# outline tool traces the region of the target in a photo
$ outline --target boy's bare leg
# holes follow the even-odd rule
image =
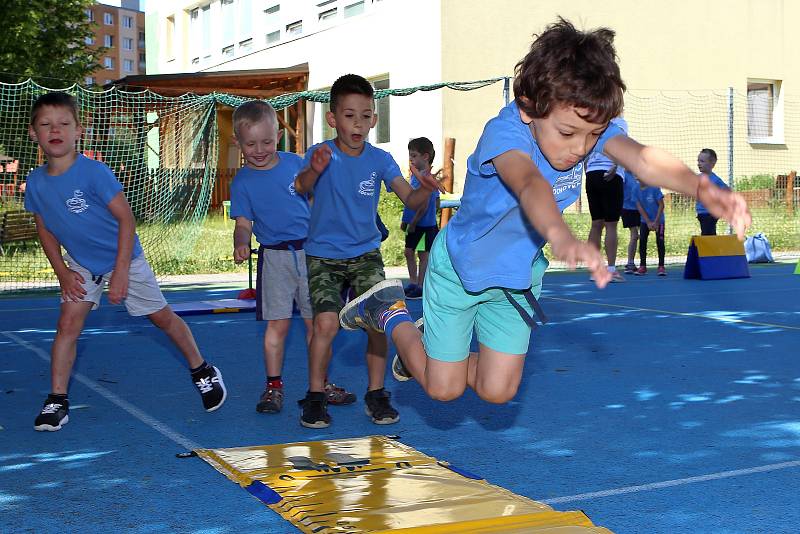
[[[475,383],[473,387],[477,394],[485,401],[498,404],[506,403],[516,395],[521,380],[525,359],[525,354],[518,355],[499,352],[480,344],[480,355],[477,359],[477,368],[475,372]],[[473,359],[473,352],[469,360]]]
[[[418,271],[416,262],[415,249],[405,248],[404,251],[404,255],[407,263],[407,267],[409,275],[409,283],[412,284],[421,285],[421,281],[418,283]]]
[[[171,307],[168,305],[160,310],[148,316],[149,320],[166,334],[180,351],[186,359],[190,369],[194,369],[203,364],[204,360],[199,351],[192,333],[185,321],[172,311]]]
[[[309,348],[309,392],[323,392],[332,352],[332,343],[339,329],[339,320],[337,312],[322,312],[314,316],[313,323],[313,332]]]
[[[269,320],[265,331],[264,344],[265,368],[268,376],[281,376],[285,350],[285,342],[291,323],[291,319]]]
[[[616,264],[617,249],[618,243],[618,230],[617,232],[618,222],[611,222],[607,221],[604,223],[605,229],[605,239],[604,244],[608,265],[609,266],[615,266]]]
[[[384,383],[386,364],[386,360],[388,352],[388,344],[385,334],[376,332],[371,330],[366,330],[368,339],[366,353],[366,360],[368,372],[368,391],[380,389],[384,387]]]
[[[601,243],[602,231],[604,226],[604,222],[601,218],[600,220],[592,220],[590,230],[588,237],[588,242],[594,244],[599,251],[601,247]]]
[[[425,251],[425,252],[418,252],[419,263],[417,276],[418,284],[421,288],[424,282],[424,278],[427,268],[429,256],[429,252]]]
[[[57,394],[67,394],[69,380],[76,356],[77,340],[82,330],[87,316],[93,306],[93,302],[62,302],[60,309],[60,314],[57,325],[57,331],[51,349],[51,392]]]
[[[630,238],[628,248],[628,254],[627,265],[635,265],[635,256],[637,248],[639,235],[639,231],[638,227],[631,227],[630,230]]]

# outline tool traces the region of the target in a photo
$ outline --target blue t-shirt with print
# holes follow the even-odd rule
[[[631,171],[625,170],[624,177],[624,192],[623,209],[630,210],[637,210],[637,206],[636,204],[640,188],[640,184]]]
[[[248,167],[241,168],[235,176],[230,189],[231,198],[230,211],[230,218],[243,217],[253,222],[253,234],[261,245],[273,245],[286,241],[305,239],[308,234],[310,211],[307,195],[297,194],[294,187],[294,181],[297,174],[303,167],[303,159],[298,155],[286,152],[278,152],[278,164],[269,170],[259,170]]]
[[[27,179],[24,205],[27,210],[40,216],[47,230],[52,233],[71,257],[95,276],[111,272],[115,266],[118,248],[119,223],[108,208],[109,202],[124,189],[109,167],[102,162],[91,160],[79,154],[74,162],[64,174],[52,176],[47,173],[47,165],[41,166],[31,172]],[[139,239],[135,234],[131,260],[143,253]]]
[[[640,188],[638,194],[637,199],[650,220],[653,221],[658,213],[659,201],[665,197],[659,187],[649,186],[644,188],[645,189]],[[660,217],[656,222],[659,224],[664,224],[665,218],[663,210]],[[641,224],[645,224],[644,219]]]
[[[431,195],[424,214],[417,223],[417,227],[430,227],[437,226],[436,215],[436,202],[440,195],[439,190],[434,190]],[[406,223],[411,223],[417,211],[411,209],[406,206],[403,210],[401,222]],[[420,188],[420,184],[416,176],[412,175],[410,182],[411,187],[414,189]]]
[[[389,153],[365,142],[361,155],[350,156],[342,152],[332,140],[323,142],[330,147],[332,152],[329,164],[319,177],[314,187],[308,238],[305,249],[309,255],[331,259],[343,259],[354,258],[380,247],[381,235],[376,223],[376,217],[382,181],[388,190],[393,179],[402,176],[399,166]],[[309,166],[313,152],[322,144],[316,144],[306,152],[304,166]]]
[[[729,187],[719,176],[712,172],[709,176],[710,181],[717,186],[724,189],[730,189]],[[696,211],[697,215],[709,214],[708,210],[703,205],[699,200],[696,203]]]
[[[528,154],[545,179],[551,184],[557,205],[561,211],[579,198],[583,168],[583,160],[569,170],[560,171],[553,168],[542,153],[528,125],[522,121],[516,103],[512,102],[503,108],[498,115],[487,123],[474,152],[468,159],[466,179],[460,208],[447,227],[447,248],[454,268],[466,290],[476,292],[492,287],[500,287],[523,290],[530,287],[533,261],[546,242],[533,228],[519,205],[519,201],[500,178],[491,160],[508,151],[517,150]],[[602,150],[607,140],[624,132],[612,123],[600,137],[592,151]]]
[[[586,160],[586,172],[597,171],[599,170],[606,171],[612,167],[615,163],[603,153],[597,151],[590,154]],[[610,122],[614,125],[618,126],[627,136],[628,133],[628,125],[624,118],[620,117],[615,117]],[[626,171],[622,166],[618,165],[615,172],[616,175],[623,177]]]

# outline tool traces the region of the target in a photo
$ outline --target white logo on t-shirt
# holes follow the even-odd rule
[[[375,190],[375,185],[377,177],[377,172],[372,172],[369,179],[359,182],[359,194],[366,196],[374,196]]]
[[[556,198],[566,191],[580,187],[583,163],[579,163],[571,170],[570,174],[559,176],[555,181],[553,185],[553,193]]]
[[[70,212],[77,214],[81,213],[87,210],[89,206],[88,205],[83,197],[83,192],[79,190],[74,190],[74,196],[66,201],[66,205]]]
[[[294,184],[294,181],[289,184],[289,188],[288,188],[290,195],[295,196],[296,196],[296,192]]]

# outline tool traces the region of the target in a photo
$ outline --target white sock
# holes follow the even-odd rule
[[[616,266],[614,265],[609,265],[607,268],[608,272],[614,273],[615,271],[616,273]]]

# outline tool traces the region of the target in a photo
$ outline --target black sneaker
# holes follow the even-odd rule
[[[327,382],[324,389],[327,397],[327,403],[334,406],[347,405],[354,403],[357,398],[355,394],[346,390],[346,389],[335,384]]]
[[[207,412],[211,412],[220,408],[225,401],[227,396],[227,392],[222,377],[221,372],[214,366],[208,365],[206,368],[192,374],[192,379],[202,398],[204,407]]]
[[[255,410],[260,413],[276,413],[280,412],[282,408],[284,395],[282,388],[273,388],[267,387],[262,394]]]
[[[414,300],[421,299],[422,297],[422,293],[423,291],[421,286],[415,286],[412,290],[408,291],[405,292],[406,298],[410,300]]]
[[[380,281],[363,294],[348,303],[339,313],[340,325],[347,330],[354,330],[360,328],[368,328],[378,332],[383,332],[383,327],[379,324],[381,314],[388,310],[406,311],[405,296],[401,280],[396,279]]]
[[[396,354],[393,359],[391,368],[394,378],[399,381],[407,381],[413,379],[413,377],[402,361],[398,354]],[[420,318],[413,324],[422,332],[424,332],[424,319]]]
[[[326,394],[323,392],[307,392],[306,397],[298,402],[302,410],[300,421],[301,425],[308,428],[325,428],[330,425],[331,419],[327,411],[327,405]]]
[[[377,390],[367,392],[364,398],[365,402],[365,413],[372,418],[373,423],[383,425],[394,424],[399,420],[400,416],[396,409],[393,408],[390,401],[391,393],[382,388]]]
[[[48,396],[41,411],[35,420],[34,428],[38,431],[57,431],[61,429],[63,425],[68,423],[69,401],[66,399],[58,399]]]

